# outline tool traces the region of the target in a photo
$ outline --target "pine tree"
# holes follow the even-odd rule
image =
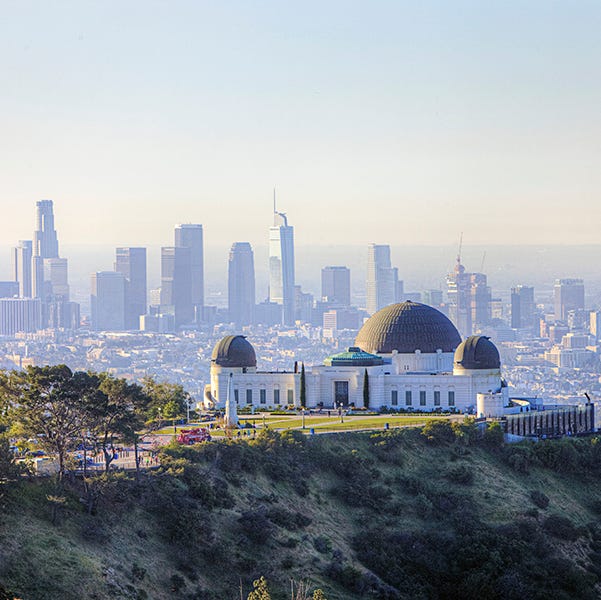
[[[305,368],[303,362],[301,366],[300,383],[300,404],[303,409],[306,408],[306,389]]]
[[[363,404],[365,408],[369,408],[370,400],[369,383],[369,379],[367,370],[366,368],[364,373],[363,394]]]

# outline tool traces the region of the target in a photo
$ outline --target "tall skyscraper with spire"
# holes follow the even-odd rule
[[[36,229],[34,233],[34,255],[39,256],[44,259],[49,258],[58,258],[59,254],[57,234],[54,225],[53,200],[41,200],[36,203]]]
[[[275,193],[274,189],[274,224],[269,230],[269,301],[282,305],[282,322],[286,325],[294,325],[295,303],[295,279],[294,256],[294,228],[289,225],[286,214],[277,211]]]
[[[249,242],[235,242],[230,250],[228,266],[228,299],[229,317],[237,326],[250,325],[253,321],[255,302],[255,276],[253,251]]]
[[[32,248],[31,275],[31,292],[32,296],[41,300],[42,312],[42,326],[52,328],[66,328],[70,329],[79,327],[79,304],[70,301],[70,294],[68,280],[68,259],[60,257],[57,233],[55,229],[53,206],[53,200],[41,200],[36,203],[36,225]]]

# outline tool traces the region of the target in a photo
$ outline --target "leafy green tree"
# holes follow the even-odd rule
[[[300,383],[300,404],[303,409],[306,407],[306,384],[305,367],[303,362],[301,366]]]
[[[260,579],[253,581],[253,590],[249,594],[247,600],[271,600],[271,597],[265,577],[261,576]]]
[[[452,429],[456,436],[457,440],[468,446],[473,444],[477,441],[479,434],[477,426],[473,417],[466,416],[462,422],[454,422],[452,425]]]
[[[88,374],[79,372],[74,374],[66,365],[40,367],[28,367],[25,371],[13,372],[3,381],[2,394],[8,396],[13,416],[22,434],[28,438],[36,438],[39,447],[57,458],[59,481],[64,477],[68,452],[74,441],[79,438],[85,420],[83,407],[84,399],[90,391]]]
[[[161,419],[174,419],[182,417],[186,415],[187,408],[190,402],[190,396],[181,385],[163,382],[158,384],[152,377],[145,377],[142,381],[142,391],[150,398],[145,412],[147,421]]]
[[[137,441],[135,434],[137,430],[143,426],[143,408],[148,402],[144,402],[144,395],[141,388],[136,384],[129,384],[125,379],[118,379],[106,374],[100,374],[97,378],[97,393],[90,395],[86,408],[86,412],[89,428],[98,445],[102,450],[105,463],[105,471],[108,472],[115,453],[115,441]]]
[[[364,372],[363,389],[363,404],[365,408],[369,408],[370,404],[370,399],[369,378],[367,370],[366,368]]]

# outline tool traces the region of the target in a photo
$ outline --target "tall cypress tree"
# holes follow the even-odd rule
[[[364,372],[363,393],[363,403],[365,408],[369,408],[370,401],[369,380],[367,369],[366,368]]]
[[[300,404],[303,409],[306,407],[306,391],[305,368],[303,362],[301,366],[300,383]]]

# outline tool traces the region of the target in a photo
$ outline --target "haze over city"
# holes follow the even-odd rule
[[[393,600],[477,598],[483,600],[598,600],[601,596],[601,79],[601,2],[597,0],[416,0],[330,1],[0,0],[0,600]]]
[[[597,76],[600,51],[601,7],[597,2],[505,2],[494,5],[475,2],[376,2],[367,7],[355,2],[304,3],[295,7],[275,2],[215,4],[152,2],[119,6],[117,19],[114,4],[87,2],[34,3],[4,3],[0,40],[3,92],[0,102],[2,208],[12,219],[0,222],[0,238],[8,242],[16,231],[30,231],[30,202],[40,198],[55,198],[64,244],[157,245],[165,242],[164,222],[203,222],[207,247],[242,238],[256,245],[264,244],[264,224],[270,219],[272,187],[297,227],[297,244],[365,244],[376,239],[395,244],[455,245],[462,230],[470,244],[588,244],[598,242],[601,120],[601,82]]]

